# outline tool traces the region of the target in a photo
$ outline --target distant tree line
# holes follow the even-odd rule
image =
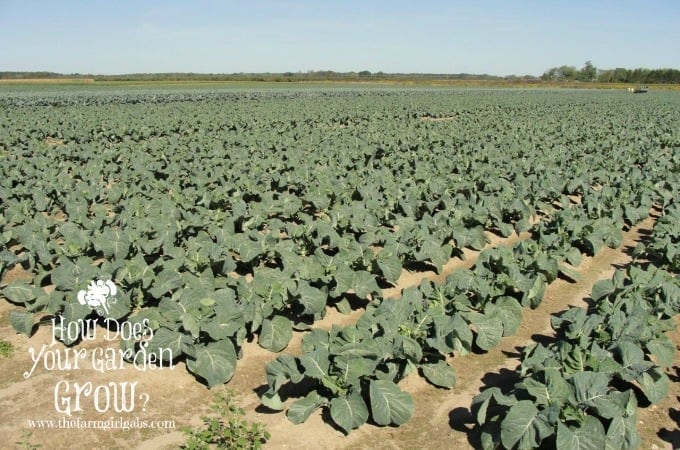
[[[87,78],[87,76],[78,74],[67,75],[53,72],[43,71],[33,71],[29,72],[23,71],[4,71],[0,73],[0,79],[47,79],[70,78]]]
[[[565,81],[648,84],[659,83],[680,83],[680,69],[628,69],[620,68],[605,70],[598,69],[588,60],[581,69],[565,65],[547,70],[540,78],[530,75],[510,75],[503,77],[485,74],[471,74],[467,73],[449,74],[423,73],[389,73],[364,70],[357,72],[339,72],[327,70],[274,73],[193,73],[189,72],[175,73],[137,73],[114,75],[99,75],[74,73],[66,74],[44,71],[0,71],[0,80],[45,79],[54,79],[98,81],[167,81],[203,81],[207,82],[236,81],[298,82],[303,81],[438,81],[456,80],[540,83],[540,81]]]
[[[327,70],[272,73],[231,73],[227,74],[201,73],[136,73],[115,75],[71,74],[64,74],[44,71],[36,72],[5,71],[0,73],[0,79],[86,79],[98,81],[285,81],[328,81],[397,80],[503,80],[503,77],[484,74],[470,74],[466,73],[452,74],[398,73],[372,72],[365,70],[354,72],[338,72]]]
[[[661,69],[649,69],[643,68],[629,69],[621,68],[601,70],[596,68],[591,61],[587,61],[581,69],[571,66],[564,65],[559,67],[553,67],[542,74],[541,79],[548,81],[574,81],[612,83],[632,83],[641,84],[664,83],[680,83],[680,70],[667,68]]]
[[[600,71],[598,75],[598,81],[605,82],[638,83],[636,84],[666,83],[680,83],[680,70],[667,68],[668,69],[650,69],[640,68],[629,70],[630,69],[616,68],[618,69]]]

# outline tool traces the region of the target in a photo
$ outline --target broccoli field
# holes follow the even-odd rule
[[[124,85],[0,87],[0,339],[14,350],[0,358],[0,437],[19,446],[103,448],[177,448],[186,441],[182,428],[196,425],[221,386],[234,390],[248,420],[264,423],[271,435],[264,448],[498,448],[619,449],[680,447],[680,281],[680,92],[654,91],[642,96],[614,90],[465,89],[314,85],[308,86]]]

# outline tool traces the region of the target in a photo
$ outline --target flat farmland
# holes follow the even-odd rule
[[[612,90],[293,86],[0,85],[0,333],[5,351],[0,359],[0,438],[19,447],[41,444],[44,448],[176,448],[186,443],[185,427],[198,427],[218,392],[231,389],[249,421],[262,423],[271,434],[264,448],[581,448],[588,435],[592,448],[677,448],[680,444],[679,243],[680,93],[656,90],[642,96]]]

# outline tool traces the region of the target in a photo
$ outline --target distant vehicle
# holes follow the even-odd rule
[[[628,91],[632,93],[647,93],[649,89],[648,86],[638,86],[634,88],[632,87],[628,88]]]

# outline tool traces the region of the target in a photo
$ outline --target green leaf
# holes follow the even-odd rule
[[[611,279],[604,279],[599,281],[594,284],[591,290],[591,296],[594,301],[597,301],[605,297],[614,292],[615,288],[613,283]]]
[[[369,413],[368,408],[362,397],[359,393],[353,393],[345,397],[340,397],[332,399],[330,403],[330,413],[332,420],[344,430],[348,434],[353,430],[365,423],[368,419]]]
[[[509,336],[514,334],[519,327],[522,321],[522,308],[519,302],[515,298],[507,296],[502,296],[495,301],[495,303],[488,303],[485,309],[485,315],[498,318],[501,320],[503,327],[503,336]]]
[[[186,364],[189,371],[204,379],[210,388],[228,382],[232,377],[236,366],[237,356],[233,344],[229,339],[213,342],[206,345],[197,347],[195,359],[191,358],[187,358]]]
[[[501,222],[496,224],[499,228],[501,235],[506,238],[512,234],[514,230],[514,226],[511,224]]]
[[[56,288],[62,291],[74,291],[78,289],[86,289],[88,284],[97,276],[97,268],[92,265],[92,261],[86,257],[79,258],[74,262],[64,257],[59,259],[59,263],[51,273],[51,281],[55,284]]]
[[[644,373],[638,380],[638,381],[643,392],[651,404],[657,403],[662,400],[667,396],[670,384],[668,376],[659,367],[655,367]]]
[[[147,289],[151,284],[155,278],[155,275],[151,267],[147,265],[142,255],[138,253],[131,259],[126,261],[124,265],[117,275],[117,279],[124,279],[128,281],[128,284],[132,285],[141,282],[141,287]]]
[[[461,316],[460,314],[455,314],[453,321],[453,330],[451,334],[451,344],[455,350],[461,355],[466,355],[470,353],[474,336],[469,326]]]
[[[501,441],[504,447],[510,449],[516,446],[520,449],[530,449],[538,447],[541,441],[538,438],[534,424],[537,419],[538,410],[534,404],[528,400],[522,400],[511,407],[501,424]]]
[[[471,324],[475,327],[476,333],[476,337],[475,342],[479,348],[487,352],[499,344],[503,334],[503,324],[500,319],[476,313],[474,313],[469,315]]]
[[[451,353],[455,350],[451,344],[451,335],[454,329],[455,324],[454,317],[457,316],[438,315],[433,318],[433,332],[428,333],[431,336],[426,339],[427,344],[440,352],[440,353],[445,354]],[[469,327],[464,323],[465,328],[469,330]]]
[[[377,293],[381,292],[373,275],[366,271],[360,270],[362,271],[355,271],[353,276],[352,283],[352,288],[355,294],[360,298],[364,299],[370,294]]]
[[[149,291],[154,298],[159,299],[165,294],[178,288],[182,285],[181,275],[176,270],[164,269],[158,274],[153,283],[152,287]]]
[[[611,421],[607,430],[606,441],[606,450],[632,450],[637,448],[640,446],[641,442],[640,436],[637,431],[637,423],[636,416],[634,413],[632,416],[624,417],[622,416],[616,417]]]
[[[545,278],[543,274],[539,274],[534,280],[530,289],[523,296],[521,304],[524,306],[529,306],[533,309],[539,306],[543,298],[545,291],[547,283]]]
[[[473,398],[471,409],[472,414],[474,415],[479,425],[487,424],[495,415],[493,412],[490,417],[487,417],[487,412],[489,412],[489,406],[491,406],[493,411],[498,405],[508,407],[512,406],[517,403],[517,399],[513,396],[503,394],[499,387],[495,386],[485,389]],[[503,408],[504,411],[510,408]]]
[[[569,384],[562,376],[559,369],[549,368],[544,371],[534,374],[532,378],[524,378],[521,383],[528,393],[535,398],[534,404],[547,406],[554,405],[562,406],[567,400],[571,393],[571,389]],[[536,379],[543,374],[543,382]]]
[[[378,361],[374,359],[359,357],[348,352],[346,353],[335,357],[334,361],[334,365],[340,372],[340,376],[345,384],[358,384],[361,377],[372,374],[375,371]],[[333,373],[337,373],[335,369],[334,369]]]
[[[294,402],[288,410],[286,414],[289,420],[295,424],[299,424],[305,422],[312,413],[326,401],[326,399],[322,397],[315,391],[311,391],[303,398]]]
[[[402,266],[396,247],[392,246],[386,246],[377,254],[376,261],[379,269],[385,279],[391,283],[396,283],[400,276],[401,276]]]
[[[646,366],[645,370],[651,362],[645,360],[645,355],[643,350],[634,342],[628,340],[624,340],[615,345],[615,349],[619,355],[621,364],[625,368],[629,368],[633,370],[641,366]]]
[[[529,220],[530,218],[529,216],[525,216],[518,221],[514,224],[515,231],[519,234],[526,231],[529,231],[531,227],[531,224]]]
[[[408,336],[399,335],[395,339],[395,343],[401,351],[401,354],[398,354],[399,357],[402,357],[415,364],[416,364],[422,359],[423,355],[423,351],[421,346],[419,342],[415,339]]]
[[[335,276],[336,283],[337,285],[335,294],[341,294],[352,290],[357,297],[366,298],[369,294],[381,292],[373,275],[368,272],[363,270],[355,271],[348,267],[344,266],[339,269]]]
[[[346,315],[352,312],[352,308],[350,303],[349,302],[346,298],[343,298],[335,304],[336,308],[341,314],[345,314]]]
[[[566,401],[572,393],[570,384],[564,378],[560,370],[553,368],[546,368],[544,373],[547,385],[548,401],[549,399],[550,404],[555,404],[560,405]]]
[[[675,354],[675,348],[673,344],[666,335],[662,335],[658,338],[650,341],[645,345],[658,364],[664,367],[672,367]]]
[[[303,308],[303,313],[311,315],[323,313],[325,311],[327,296],[325,292],[315,287],[310,286],[308,282],[304,280],[299,280],[297,288],[297,292],[299,296],[299,301]]]
[[[429,237],[423,244],[416,257],[427,259],[437,268],[437,273],[441,273],[442,268],[450,259],[452,249],[450,245],[437,242],[433,237]]]
[[[578,282],[581,278],[580,274],[577,270],[572,267],[565,264],[560,264],[559,267],[559,273],[561,274],[568,279],[574,282]]]
[[[581,408],[588,408],[597,412],[600,417],[610,419],[624,414],[624,406],[619,403],[616,391],[610,393],[608,384],[611,377],[609,374],[594,372],[578,372],[573,375],[572,379],[574,387],[574,397]]]
[[[191,335],[193,339],[198,339],[200,332],[200,322],[198,317],[193,314],[190,310],[183,316],[182,321],[182,328]]]
[[[602,238],[597,235],[593,233],[587,237],[582,240],[587,244],[587,248],[590,252],[589,255],[592,256],[596,255],[602,247],[604,243]]]
[[[586,370],[586,366],[588,361],[588,356],[587,350],[582,347],[576,345],[572,346],[565,346],[564,349],[561,349],[564,356],[562,357],[563,361],[563,367],[566,372],[580,372]]]
[[[129,249],[131,243],[127,234],[120,230],[108,228],[101,233],[93,235],[93,243],[96,250],[102,252],[106,258],[123,259],[128,255]]]
[[[298,383],[303,379],[303,375],[301,374],[297,365],[297,361],[294,356],[286,354],[282,354],[265,366],[266,377],[269,388],[268,392],[272,392],[276,393],[289,379],[294,383]]]
[[[48,294],[41,289],[39,294],[33,304],[27,305],[27,309],[31,312],[44,312],[52,314],[56,314],[62,309],[64,302],[64,292],[53,290]]]
[[[183,344],[191,342],[191,338],[188,336],[175,330],[171,330],[165,327],[161,327],[156,330],[154,330],[153,335],[146,348],[147,354],[153,354],[158,359],[169,362],[174,360],[182,354],[182,348]]]
[[[600,421],[595,417],[591,416],[585,416],[583,423],[578,427],[572,428],[559,421],[558,423],[556,439],[556,446],[557,450],[605,450],[606,446],[606,440],[604,427]]]
[[[482,250],[486,243],[486,237],[484,233],[484,229],[480,226],[475,227],[457,227],[452,230],[452,236],[456,244],[456,248],[462,249],[465,247],[469,247],[475,250]]]
[[[22,304],[28,303],[36,299],[38,293],[33,285],[26,282],[15,282],[3,288],[2,293],[3,296],[12,302]]]
[[[286,317],[277,315],[270,319],[263,320],[258,339],[259,345],[264,348],[273,352],[279,352],[286,348],[292,336],[292,322]]]
[[[537,405],[546,405],[546,406],[550,404],[550,397],[547,385],[533,378],[524,378],[521,382],[524,389],[534,398]]]
[[[555,280],[560,270],[558,261],[554,258],[550,257],[545,253],[540,253],[535,256],[535,263],[538,269],[546,278],[549,283]]]
[[[320,380],[328,376],[328,372],[330,363],[329,356],[330,358],[329,352],[323,348],[317,348],[316,350],[306,353],[301,356],[299,360],[305,370],[304,375],[316,379]]]
[[[279,392],[271,393],[267,391],[260,398],[263,405],[272,410],[277,411],[282,411],[285,407],[285,406],[280,397],[278,393]]]
[[[232,299],[225,299],[216,305],[216,316],[201,322],[201,329],[207,333],[212,339],[219,340],[234,336],[238,331],[246,326],[245,320],[243,314]]]
[[[578,248],[574,247],[570,247],[568,251],[566,252],[565,257],[566,260],[571,266],[576,267],[580,265],[582,259],[582,255]]]
[[[34,323],[34,314],[29,312],[21,311],[10,311],[10,322],[12,326],[16,331],[29,337],[31,337]]]
[[[455,385],[456,379],[455,373],[452,367],[444,360],[441,360],[435,363],[426,363],[420,365],[423,375],[429,382],[436,386],[447,388],[451,388]]]
[[[571,381],[574,387],[574,395],[577,403],[584,405],[593,406],[595,402],[606,397],[608,390],[608,385],[612,375],[604,373],[588,371],[580,371],[573,374]]]
[[[378,425],[383,426],[391,424],[400,425],[408,421],[412,415],[414,410],[414,403],[411,395],[402,391],[394,382],[387,380],[371,380],[369,389],[371,410],[373,419]]]

